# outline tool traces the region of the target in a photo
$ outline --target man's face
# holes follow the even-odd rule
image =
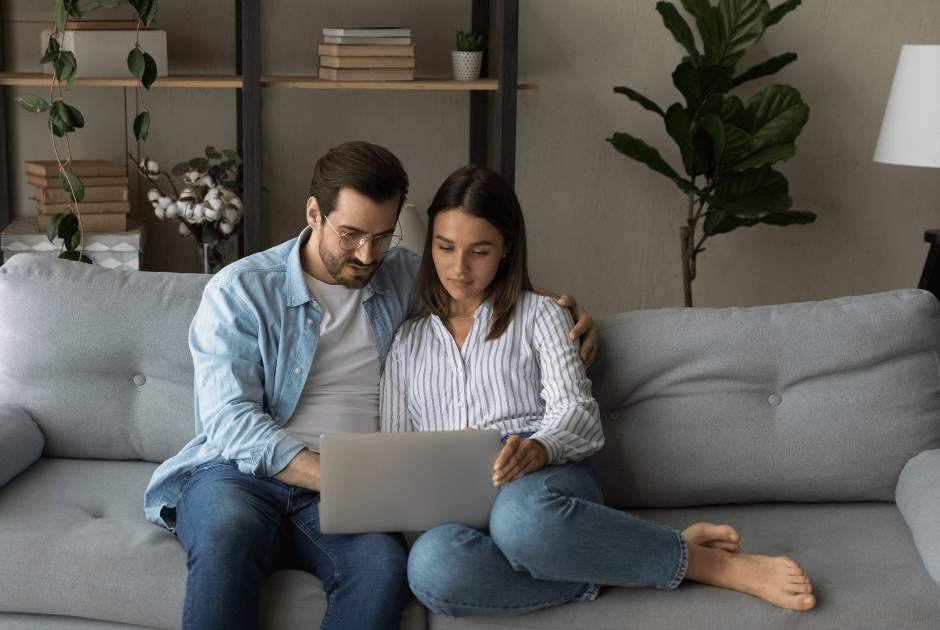
[[[308,200],[308,222],[315,232],[307,243],[304,255],[304,270],[323,282],[340,285],[350,289],[358,289],[364,287],[378,270],[385,254],[376,250],[372,239],[377,236],[393,233],[397,222],[398,197],[378,204],[351,189],[343,188],[338,195],[335,210],[326,219],[319,211],[316,199],[312,197]],[[348,252],[340,246],[340,234],[363,235],[367,240],[357,249]]]

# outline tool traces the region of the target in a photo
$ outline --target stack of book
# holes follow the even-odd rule
[[[84,189],[84,197],[79,206],[83,232],[122,232],[126,230],[126,219],[131,209],[128,199],[128,181],[125,164],[100,160],[73,160],[65,169],[80,178]],[[33,198],[38,202],[39,230],[45,231],[52,216],[66,211],[69,204],[69,194],[60,184],[58,162],[54,160],[26,161],[28,181],[33,188]]]
[[[324,42],[318,45],[319,63],[318,78],[331,81],[412,81],[415,63],[414,45],[411,41],[409,28],[323,28]]]

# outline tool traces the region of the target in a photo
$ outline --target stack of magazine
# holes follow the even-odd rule
[[[331,81],[412,81],[415,63],[414,49],[409,28],[323,28],[324,43],[318,44],[319,63],[318,78]]]

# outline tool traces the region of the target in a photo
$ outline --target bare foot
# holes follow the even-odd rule
[[[718,548],[733,552],[740,550],[740,536],[736,530],[728,525],[717,525],[702,522],[692,525],[681,533],[690,545],[697,545],[705,547]]]
[[[729,552],[724,550],[693,544],[689,544],[689,563],[685,578],[753,595],[780,607],[798,610],[808,610],[815,606],[816,602],[809,579],[805,571],[795,562],[786,557],[771,557]]]

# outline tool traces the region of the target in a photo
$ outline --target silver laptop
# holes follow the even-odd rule
[[[320,459],[321,493],[319,510],[321,531],[330,534],[405,531],[425,531],[442,524],[456,523],[478,528],[487,527],[491,510],[498,493],[492,481],[494,463],[501,448],[501,433],[496,430],[391,433],[330,433],[320,437]]]

